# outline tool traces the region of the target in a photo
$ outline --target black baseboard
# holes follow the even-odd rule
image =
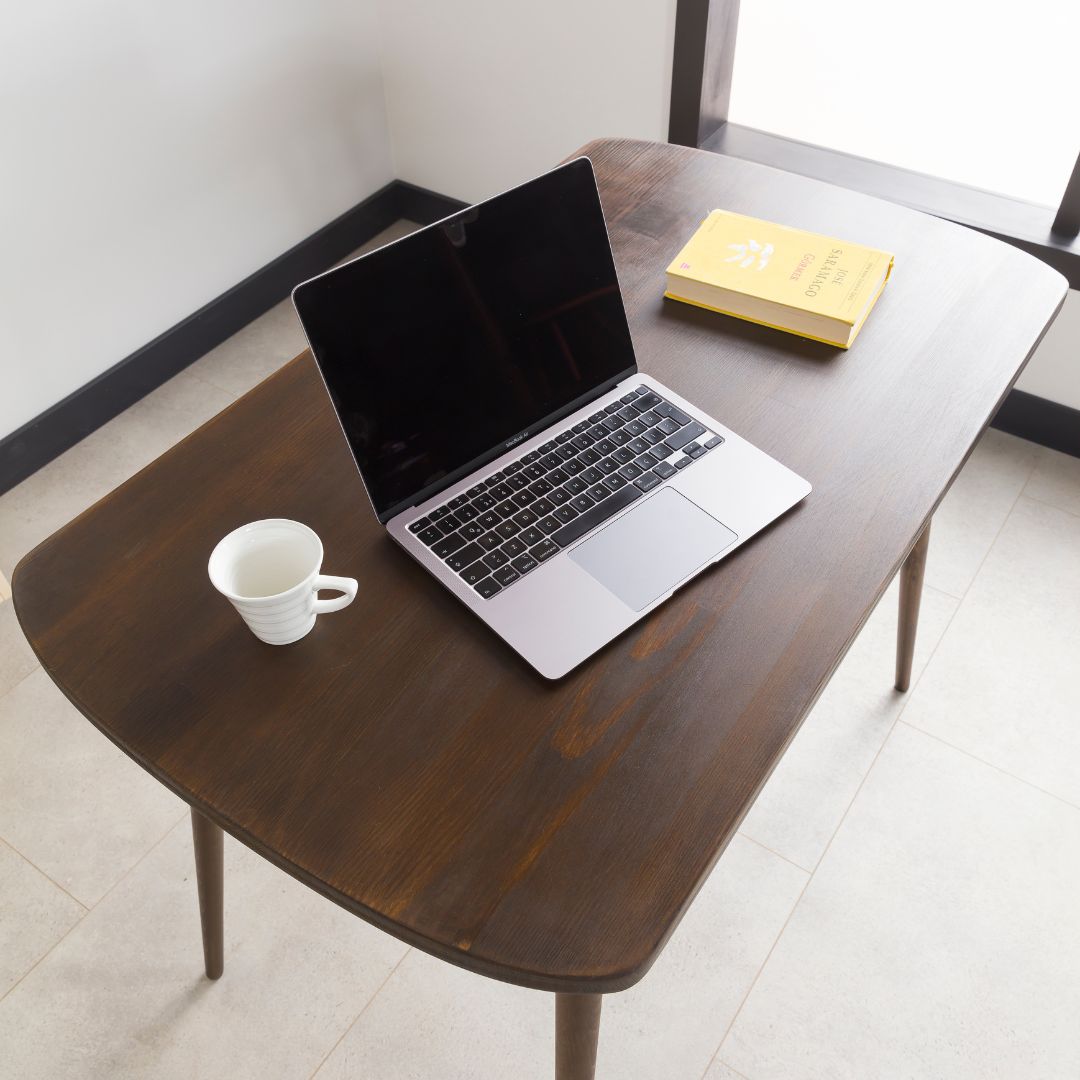
[[[0,494],[11,488],[146,395],[289,295],[293,285],[329,267],[402,217],[425,225],[464,208],[467,204],[402,181],[395,180],[288,251],[0,441]],[[1080,411],[1018,390],[1012,390],[992,423],[996,428],[1080,458]]]
[[[155,389],[289,295],[296,283],[322,272],[402,217],[425,225],[468,205],[402,181],[392,182],[56,404],[0,441],[0,494],[8,490]]]
[[[991,425],[998,429],[1072,456],[1080,457],[1080,410],[1019,390],[1013,389],[1002,404]]]

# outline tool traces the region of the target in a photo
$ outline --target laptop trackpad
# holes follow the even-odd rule
[[[667,487],[644,501],[570,552],[570,557],[630,608],[640,611],[708,562],[737,539],[736,534],[677,491]]]

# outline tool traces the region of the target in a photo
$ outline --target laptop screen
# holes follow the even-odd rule
[[[294,303],[380,521],[426,497],[494,457],[636,369],[634,355],[591,163],[579,158],[543,176],[303,284],[294,291]]]

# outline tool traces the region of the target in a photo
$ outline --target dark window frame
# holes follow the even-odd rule
[[[1070,288],[1080,287],[1080,156],[1077,161],[1058,210],[921,173],[732,123],[728,120],[740,0],[677,0],[668,141],[769,165],[892,201],[977,230],[1018,247],[1043,260],[1067,277]]]

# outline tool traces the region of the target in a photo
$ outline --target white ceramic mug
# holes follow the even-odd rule
[[[324,549],[318,535],[305,524],[286,519],[266,519],[244,525],[225,536],[214,548],[208,563],[209,577],[215,588],[231,602],[254,634],[262,641],[272,644],[289,644],[302,638],[312,630],[317,615],[342,609],[353,601],[359,585],[355,579],[320,574]],[[320,599],[317,594],[320,589],[337,590],[341,595],[328,599]]]

